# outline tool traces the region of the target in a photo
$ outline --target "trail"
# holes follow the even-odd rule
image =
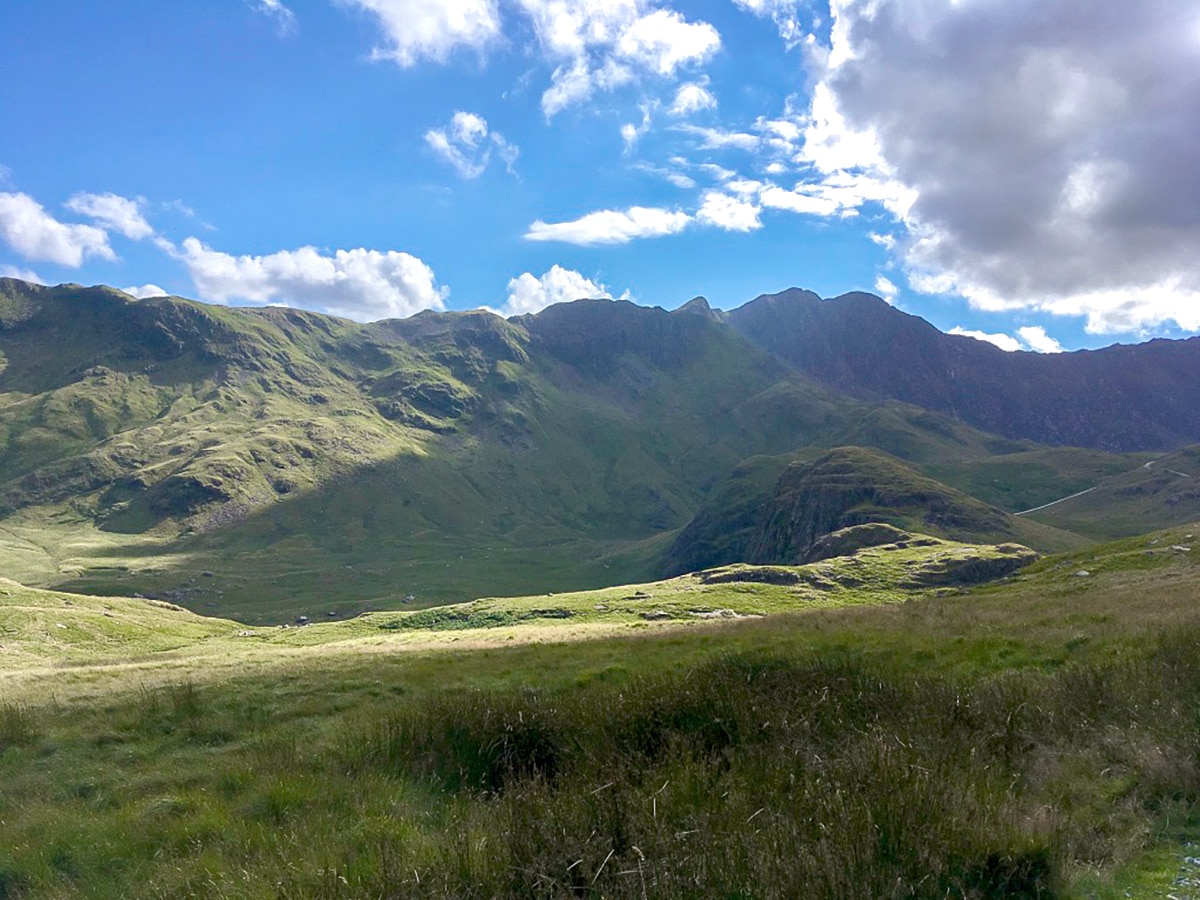
[[[1102,481],[1102,482],[1084,490],[1069,495],[1039,506],[1013,513],[1014,516],[1023,516],[1052,507],[1096,490],[1107,482],[1118,476],[1113,476]],[[1162,469],[1168,473],[1188,480],[1194,476],[1172,469]],[[1141,468],[1150,469],[1155,466],[1156,460],[1152,460],[1145,463]]]
[[[1039,506],[1018,512],[1013,513],[1014,516],[1021,516],[1036,512],[1045,509],[1086,494],[1096,490],[1101,485],[1094,485],[1094,486]]]

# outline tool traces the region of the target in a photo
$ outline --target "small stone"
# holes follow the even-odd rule
[[[1089,577],[1091,574],[1087,569],[1082,569],[1073,574],[1077,577]]]

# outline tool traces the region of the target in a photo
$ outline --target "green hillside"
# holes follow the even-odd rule
[[[677,538],[667,553],[665,571],[676,573],[739,561],[781,564],[801,562],[820,538],[839,529],[876,522],[959,540],[980,541],[1017,541],[1044,550],[1059,550],[1081,546],[1085,541],[1070,533],[1018,518],[927,476],[909,464],[883,451],[859,447],[839,447],[812,459],[813,448],[801,457],[758,457],[737,468],[730,479],[712,493],[708,502]],[[946,446],[935,447],[944,454]]]
[[[2,278],[0,292],[0,567],[21,583],[101,594],[154,596],[199,612],[251,622],[280,622],[300,615],[345,618],[366,610],[467,600],[480,595],[523,595],[631,583],[720,562],[749,560],[762,506],[789,465],[849,444],[885,451],[910,469],[866,466],[859,480],[928,477],[968,495],[952,501],[959,509],[979,502],[957,531],[897,509],[908,502],[883,489],[853,514],[813,523],[831,529],[875,518],[959,538],[1015,541],[1049,551],[1117,532],[1045,517],[1012,523],[999,514],[1045,504],[1147,460],[995,438],[941,415],[898,403],[869,404],[823,389],[750,345],[716,316],[646,309],[621,301],[579,301],[508,321],[486,312],[422,315],[367,325],[289,309],[229,309],[169,297],[139,301],[108,288],[42,287]],[[1139,513],[1141,530],[1185,519],[1187,504]],[[708,549],[681,555],[680,541]]]

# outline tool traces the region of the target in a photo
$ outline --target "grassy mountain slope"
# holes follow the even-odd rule
[[[1200,514],[1200,445],[1155,458],[1130,470],[1116,474],[1087,486],[1093,488],[1054,505],[1029,513],[1029,519],[1065,529],[1100,540],[1109,540],[1194,521]]]
[[[707,318],[605,301],[575,303],[509,322],[486,313],[427,315],[364,326],[292,310],[228,310],[169,298],[140,302],[106,289],[40,288],[9,281],[0,345],[8,364],[0,378],[0,500],[11,565],[34,581],[126,594],[133,586],[213,613],[282,616],[337,607],[343,614],[417,594],[421,602],[466,598],[486,590],[519,592],[626,581],[652,573],[664,534],[688,521],[710,486],[748,454],[780,452],[848,428],[860,409],[797,376]],[[291,607],[272,611],[281,595]]]
[[[772,485],[787,463],[847,444],[881,448],[945,482],[1003,504],[1050,502],[1102,471],[1133,463],[1104,454],[1043,448],[979,432],[944,415],[897,403],[864,403],[824,389],[753,346],[696,303],[673,313],[610,301],[580,301],[509,321],[484,312],[434,314],[365,325],[287,309],[238,310],[167,298],[139,301],[107,288],[45,287],[0,279],[0,560],[8,574],[31,584],[110,594],[146,593],[211,614],[258,622],[398,606],[411,593],[418,605],[488,594],[523,594],[633,582],[656,576],[675,533],[699,513],[728,531],[708,538],[727,547],[742,545],[736,516],[752,515],[750,499],[733,497],[748,466],[763,487]],[[1062,536],[1026,523],[1026,541],[1043,549],[1064,546]]]

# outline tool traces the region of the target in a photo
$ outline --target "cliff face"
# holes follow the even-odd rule
[[[1181,341],[1157,340],[1144,344],[1058,354],[1007,352],[968,337],[944,334],[920,318],[903,313],[871,294],[853,293],[826,301],[811,292],[794,289],[775,295],[765,295],[728,314],[727,323],[761,349],[828,386],[865,399],[894,399],[946,413],[987,432],[1049,444],[1079,446],[1112,451],[1169,450],[1200,442],[1200,337]]]

